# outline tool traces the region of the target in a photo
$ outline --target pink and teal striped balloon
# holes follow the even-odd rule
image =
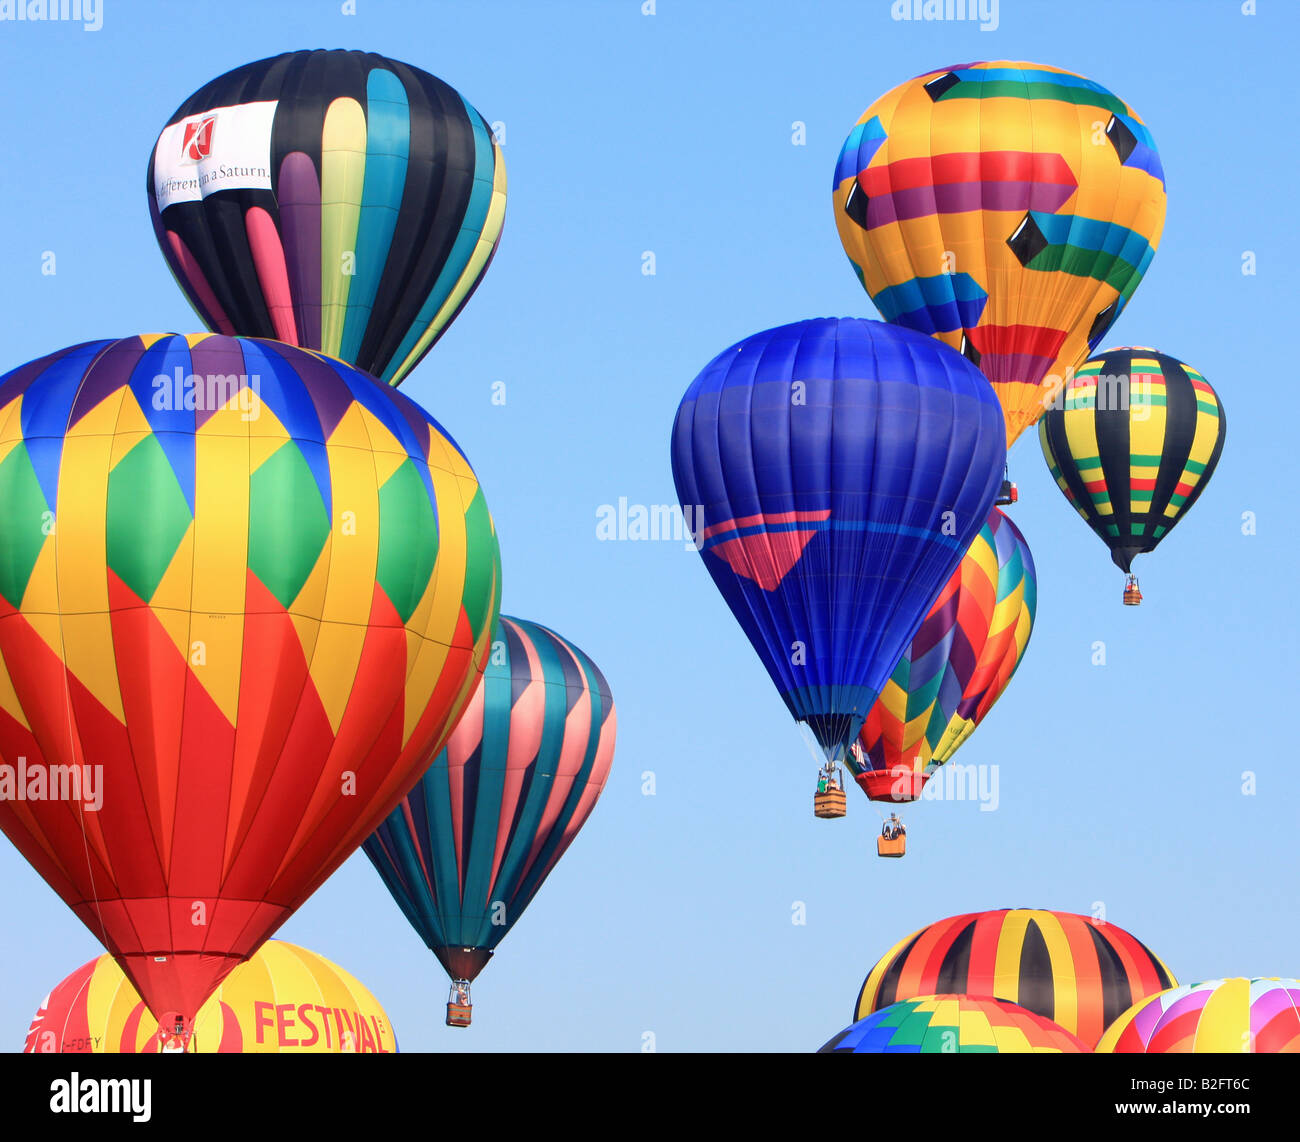
[[[364,850],[405,915],[454,980],[472,980],[485,965],[585,823],[604,787],[613,758],[617,720],[611,693],[602,673],[581,650],[541,624],[500,616],[483,680],[446,746],[414,789],[365,843]],[[593,926],[588,938],[600,938]]]

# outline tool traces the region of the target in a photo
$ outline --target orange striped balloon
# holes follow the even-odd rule
[[[960,915],[933,923],[896,944],[871,970],[858,997],[855,1020],[901,1000],[946,992],[1007,1000],[1057,1023],[1092,1048],[1112,1022],[1135,1002],[1178,984],[1161,960],[1132,935],[1117,926],[1075,914],[1031,909],[1010,909]]]
[[[235,968],[199,1010],[189,1050],[200,1053],[392,1053],[398,1050],[394,1028],[376,998],[348,972],[313,952],[286,942],[268,940],[250,960]],[[156,1020],[110,955],[104,954],[73,972],[42,1001],[29,1029],[23,1051],[29,1053],[149,1053],[174,1049],[177,1045]]]

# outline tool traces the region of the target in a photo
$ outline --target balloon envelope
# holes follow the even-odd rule
[[[191,1018],[224,975],[249,956],[385,817],[439,750],[476,685],[499,603],[499,558],[493,524],[472,468],[451,439],[413,402],[343,363],[278,343],[203,334],[139,336],[76,346],[23,366],[0,383],[0,657],[0,828],[110,951],[154,1012]]]
[[[424,71],[369,52],[299,50],[242,66],[205,85],[178,108],[160,134],[148,165],[147,188],[156,237],[175,278],[208,328],[223,333],[272,338],[342,358],[388,383],[398,384],[436,342],[473,292],[496,250],[505,214],[506,181],[501,152],[485,120],[452,87]]]
[[[1008,446],[1038,417],[1066,374],[1098,344],[1133,294],[1154,255],[1164,223],[1166,199],[1162,166],[1149,131],[1129,106],[1096,82],[1058,68],[1023,62],[990,61],[930,71],[891,90],[866,109],[843,146],[834,175],[835,222],[844,248],[868,294],[886,319],[936,337],[973,359],[990,380],[1005,410]]]
[[[849,764],[859,785],[875,800],[908,800],[918,795],[929,773],[950,759],[999,698],[1024,656],[1036,612],[1036,575],[1032,557],[1022,534],[1010,519],[995,507],[958,567],[940,593],[866,719]]]
[[[368,989],[342,968],[305,948],[272,939],[227,976],[199,1010],[189,1049],[196,1053],[384,1053],[398,1051],[394,1029],[382,1007]],[[161,1049],[158,1023],[110,955],[102,955],[65,978],[42,1002],[32,1021],[23,1050],[29,1053],[152,1053]]]
[[[1300,979],[1238,978],[1213,980],[1175,988],[1140,1000],[1109,1027],[1096,1048],[1099,1053],[1300,1053]]]
[[[1104,1031],[1132,1002],[1177,984],[1162,962],[1137,939],[1117,926],[1070,913],[1028,909],[1011,909],[965,914],[938,921],[900,941],[870,970],[859,995],[854,1018],[860,1018],[900,1000],[942,992],[989,996],[1017,1004],[1060,1025],[1092,1048]]]
[[[909,329],[856,319],[816,319],[758,333],[718,355],[693,382],[680,403],[673,434],[672,461],[676,489],[706,566],[796,721],[807,724],[827,757],[840,761],[934,599],[987,518],[1004,468],[1005,436],[997,401],[979,372],[955,352]]]
[[[819,1053],[1087,1053],[1090,1049],[1071,1033],[1046,1018],[1007,1001],[963,995],[933,995],[900,1001],[864,1017],[824,1044]]]
[[[447,744],[412,791],[364,844],[365,852],[410,922],[454,979],[473,979],[523,912],[589,816],[605,784],[612,761],[618,720],[605,676],[581,650],[541,624],[502,615],[481,684]]]
[[[1127,574],[1136,555],[1153,550],[1199,498],[1217,466],[1226,436],[1226,417],[1217,395],[1197,369],[1149,348],[1127,347],[1108,350],[1087,361],[1039,423],[1040,443],[1050,471],[1069,502],[1110,549],[1113,562]]]

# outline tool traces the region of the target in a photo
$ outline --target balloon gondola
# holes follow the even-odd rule
[[[906,853],[906,829],[896,813],[891,813],[890,817],[883,822],[880,835],[877,839],[877,855],[883,858],[902,858]]]
[[[822,768],[819,774],[817,787],[814,797],[814,816],[823,819],[837,819],[847,816],[847,800],[843,770],[828,761]]]

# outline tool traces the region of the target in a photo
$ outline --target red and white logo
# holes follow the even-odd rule
[[[182,157],[191,161],[198,161],[210,156],[216,120],[216,115],[209,115],[198,119],[185,123],[182,147]]]

